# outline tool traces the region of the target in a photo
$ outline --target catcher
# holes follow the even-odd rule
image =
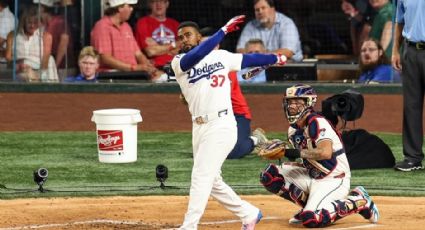
[[[260,175],[260,181],[267,190],[300,206],[301,210],[289,220],[289,224],[301,224],[307,227],[325,227],[350,214],[358,213],[371,222],[376,223],[379,217],[378,209],[364,188],[360,185],[349,192],[351,175],[349,166],[341,139],[338,133],[330,123],[322,116],[313,110],[317,97],[313,88],[308,85],[299,84],[288,88],[283,99],[283,106],[285,115],[290,125],[288,135],[289,144],[279,140],[272,140],[259,151],[259,155],[264,158],[274,160],[279,159],[279,164],[269,164]],[[300,158],[302,163],[289,162],[280,164],[280,158]]]

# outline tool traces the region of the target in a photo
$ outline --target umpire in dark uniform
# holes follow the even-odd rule
[[[423,108],[425,88],[425,1],[421,0],[398,0],[394,36],[392,59],[392,63],[393,67],[402,72],[403,96],[403,147],[404,161],[397,163],[394,168],[401,171],[409,171],[423,169],[422,162],[424,158],[424,154],[422,150],[423,140]],[[401,55],[400,50],[401,44],[403,45]]]

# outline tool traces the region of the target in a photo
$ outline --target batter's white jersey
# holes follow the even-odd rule
[[[233,114],[232,109],[230,89],[231,91],[230,82],[228,75],[229,71],[240,70],[242,59],[242,54],[231,53],[225,50],[213,50],[199,62],[189,70],[185,72],[181,71],[180,63],[181,59],[185,54],[176,55],[173,59],[171,64],[178,83],[185,98],[188,103],[189,110],[193,117],[203,116],[204,115],[227,109],[229,114]]]
[[[184,72],[181,68],[181,60],[186,54],[176,55],[173,59],[171,64],[177,81],[186,100],[194,122],[192,132],[193,158],[194,163],[192,169],[190,193],[188,208],[184,221],[180,229],[189,230],[197,229],[198,224],[207,204],[210,195],[217,200],[226,208],[231,211],[245,223],[252,221],[258,216],[259,209],[239,197],[223,180],[221,176],[221,167],[227,156],[236,144],[237,136],[237,128],[231,104],[231,84],[228,75],[229,71],[240,70],[242,61],[242,54],[234,54],[224,50],[213,50],[190,69]]]
[[[308,126],[304,129],[296,129],[290,126],[288,130],[288,139],[297,149],[303,149],[307,148],[310,149],[316,148],[318,143],[324,140],[330,140],[332,143],[333,157],[328,160],[319,160],[321,161],[303,159],[303,164],[309,171],[310,176],[313,178],[318,179],[326,177],[336,177],[344,175],[345,178],[350,178],[351,174],[349,165],[341,139],[335,130],[325,118],[314,113],[308,116],[307,120]]]

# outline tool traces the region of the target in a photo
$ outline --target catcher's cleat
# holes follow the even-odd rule
[[[369,220],[372,223],[377,223],[379,218],[379,212],[378,208],[372,200],[366,190],[363,186],[358,186],[352,190],[350,193],[351,194],[357,193],[358,195],[363,197],[367,202],[363,207],[359,208],[359,214],[363,216],[364,218]]]
[[[263,216],[261,211],[259,211],[257,217],[253,220],[247,223],[242,225],[241,230],[254,230],[257,223],[261,220]]]
[[[302,224],[302,221],[300,217],[300,212],[301,214],[303,210],[302,209],[296,213],[292,218],[290,218],[288,222],[289,222],[289,224],[295,225]]]
[[[256,146],[261,146],[267,143],[268,141],[267,137],[265,135],[265,131],[263,129],[259,128],[255,129],[252,133],[252,136],[256,138],[257,138],[258,142],[257,140]]]

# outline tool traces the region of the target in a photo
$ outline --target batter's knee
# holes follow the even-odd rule
[[[301,219],[302,223],[304,227],[312,228],[316,228],[325,227],[331,224],[332,223],[332,219],[330,214],[328,210],[323,209],[317,212],[309,211],[304,211],[299,215]]]

